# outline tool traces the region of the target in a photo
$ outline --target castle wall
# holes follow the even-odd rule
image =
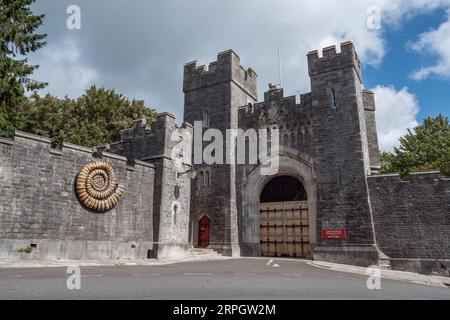
[[[128,163],[126,158],[107,153],[101,153],[101,159],[113,166],[119,183],[125,186],[125,192],[114,209],[104,213],[95,213],[85,208],[79,201],[75,193],[74,185],[77,174],[89,162],[100,159],[91,149],[64,143],[62,150],[52,149],[49,139],[20,132],[16,132],[14,139],[0,139],[0,258],[31,258],[35,259],[50,258],[84,259],[111,258],[145,258],[149,249],[153,247],[152,234],[152,211],[154,171],[153,165],[137,161],[133,164]],[[29,247],[32,243],[36,245],[31,254],[17,252],[18,250]]]
[[[430,173],[412,173],[409,180],[401,180],[398,175],[375,175],[368,178],[375,229],[377,243],[381,251],[391,258],[391,265],[395,268],[425,273],[436,272],[450,267],[450,178],[444,178],[437,172]]]

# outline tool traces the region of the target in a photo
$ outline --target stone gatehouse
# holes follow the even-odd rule
[[[68,144],[57,150],[51,148],[49,139],[18,132],[14,139],[0,139],[0,258],[23,257],[107,258],[134,257],[184,258],[192,247],[207,247],[229,256],[287,256],[366,266],[380,264],[399,269],[430,273],[448,274],[450,254],[450,180],[435,172],[413,174],[406,182],[397,175],[381,175],[375,116],[374,92],[364,89],[360,63],[352,42],[340,44],[339,53],[334,46],[323,49],[322,56],[316,50],[307,54],[311,91],[298,97],[285,97],[282,88],[272,85],[258,103],[256,72],[241,66],[239,56],[231,50],[220,53],[207,69],[192,62],[184,65],[184,123],[179,127],[170,113],[159,114],[155,123],[148,125],[142,120],[135,121],[132,128],[121,131],[121,140],[92,150]],[[189,158],[181,164],[183,171],[175,170],[172,151],[176,143],[171,138],[180,127],[193,134],[193,124],[200,121],[202,133],[213,127],[226,136],[226,129],[279,130],[279,169],[275,175],[260,175],[261,164],[193,164]],[[86,177],[86,193],[77,194],[79,171],[94,160],[110,164],[116,171],[114,179],[123,184],[124,193],[115,199],[85,200],[108,190],[108,172]],[[20,248],[34,245],[31,254],[19,253]],[[194,179],[186,173],[193,169],[197,174]],[[106,212],[96,212],[92,208],[99,208]]]

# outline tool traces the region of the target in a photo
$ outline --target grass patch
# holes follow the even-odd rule
[[[25,253],[30,254],[32,252],[33,248],[30,246],[27,247],[18,249],[17,252],[21,253]]]

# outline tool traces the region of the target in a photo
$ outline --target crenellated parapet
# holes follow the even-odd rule
[[[256,99],[257,93],[257,75],[254,70],[250,68],[246,69],[241,66],[239,56],[232,50],[228,50],[217,54],[217,60],[209,64],[208,69],[206,69],[205,65],[198,65],[197,61],[193,61],[184,65],[184,71],[183,92],[186,93],[207,87],[226,83],[233,82],[248,93],[250,95]]]
[[[386,186],[391,186],[409,184],[429,184],[442,183],[446,184],[446,188],[443,188],[449,192],[450,192],[450,178],[444,175],[438,171],[428,171],[426,172],[414,172],[409,174],[406,178],[402,178],[399,173],[387,174],[373,175],[368,177],[369,181]]]
[[[276,89],[272,89],[264,93],[264,101],[252,104],[250,103],[244,106],[239,107],[239,118],[250,117],[258,117],[261,113],[268,112],[272,109],[276,108],[277,109],[283,110],[290,113],[294,116],[309,111],[312,105],[311,93],[302,94],[298,97],[293,95],[291,96],[284,96],[284,92],[282,88],[278,88]]]
[[[319,53],[317,50],[309,52],[307,56],[308,58],[308,66],[309,74],[311,77],[332,71],[347,68],[354,68],[361,82],[362,82],[361,68],[361,64],[353,44],[352,42],[345,42],[340,45],[340,53],[337,53],[335,45],[327,47],[322,50],[322,57],[319,57]]]
[[[113,153],[125,155],[131,159],[137,159],[145,161],[150,161],[162,157],[171,158],[172,147],[178,142],[171,140],[172,133],[178,129],[185,129],[192,133],[192,126],[185,121],[180,128],[176,123],[175,116],[167,112],[158,114],[155,122],[150,125],[145,119],[139,119],[134,121],[132,127],[121,131],[121,140],[99,148],[108,149]]]
[[[135,171],[138,167],[154,169],[153,165],[149,163],[137,160],[136,161],[129,158],[108,152],[106,148],[90,148],[70,143],[64,142],[61,148],[53,148],[51,139],[49,138],[20,131],[16,131],[13,136],[13,138],[4,138],[0,137],[0,145],[6,146],[6,148],[2,150],[4,154],[12,154],[15,152],[19,157],[23,152],[36,154],[45,152],[64,161],[64,159],[79,156],[87,157],[93,161],[100,159],[102,159],[106,161],[111,160],[121,167],[125,168],[129,171]]]

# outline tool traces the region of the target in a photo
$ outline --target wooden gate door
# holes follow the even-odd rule
[[[209,217],[205,215],[199,220],[198,239],[198,247],[200,247],[205,248],[209,246],[210,236],[210,229],[211,221]]]
[[[262,255],[274,257],[280,256],[309,258],[310,254],[308,211],[308,206],[307,202],[276,202],[274,203],[262,203],[260,206],[260,231]]]

